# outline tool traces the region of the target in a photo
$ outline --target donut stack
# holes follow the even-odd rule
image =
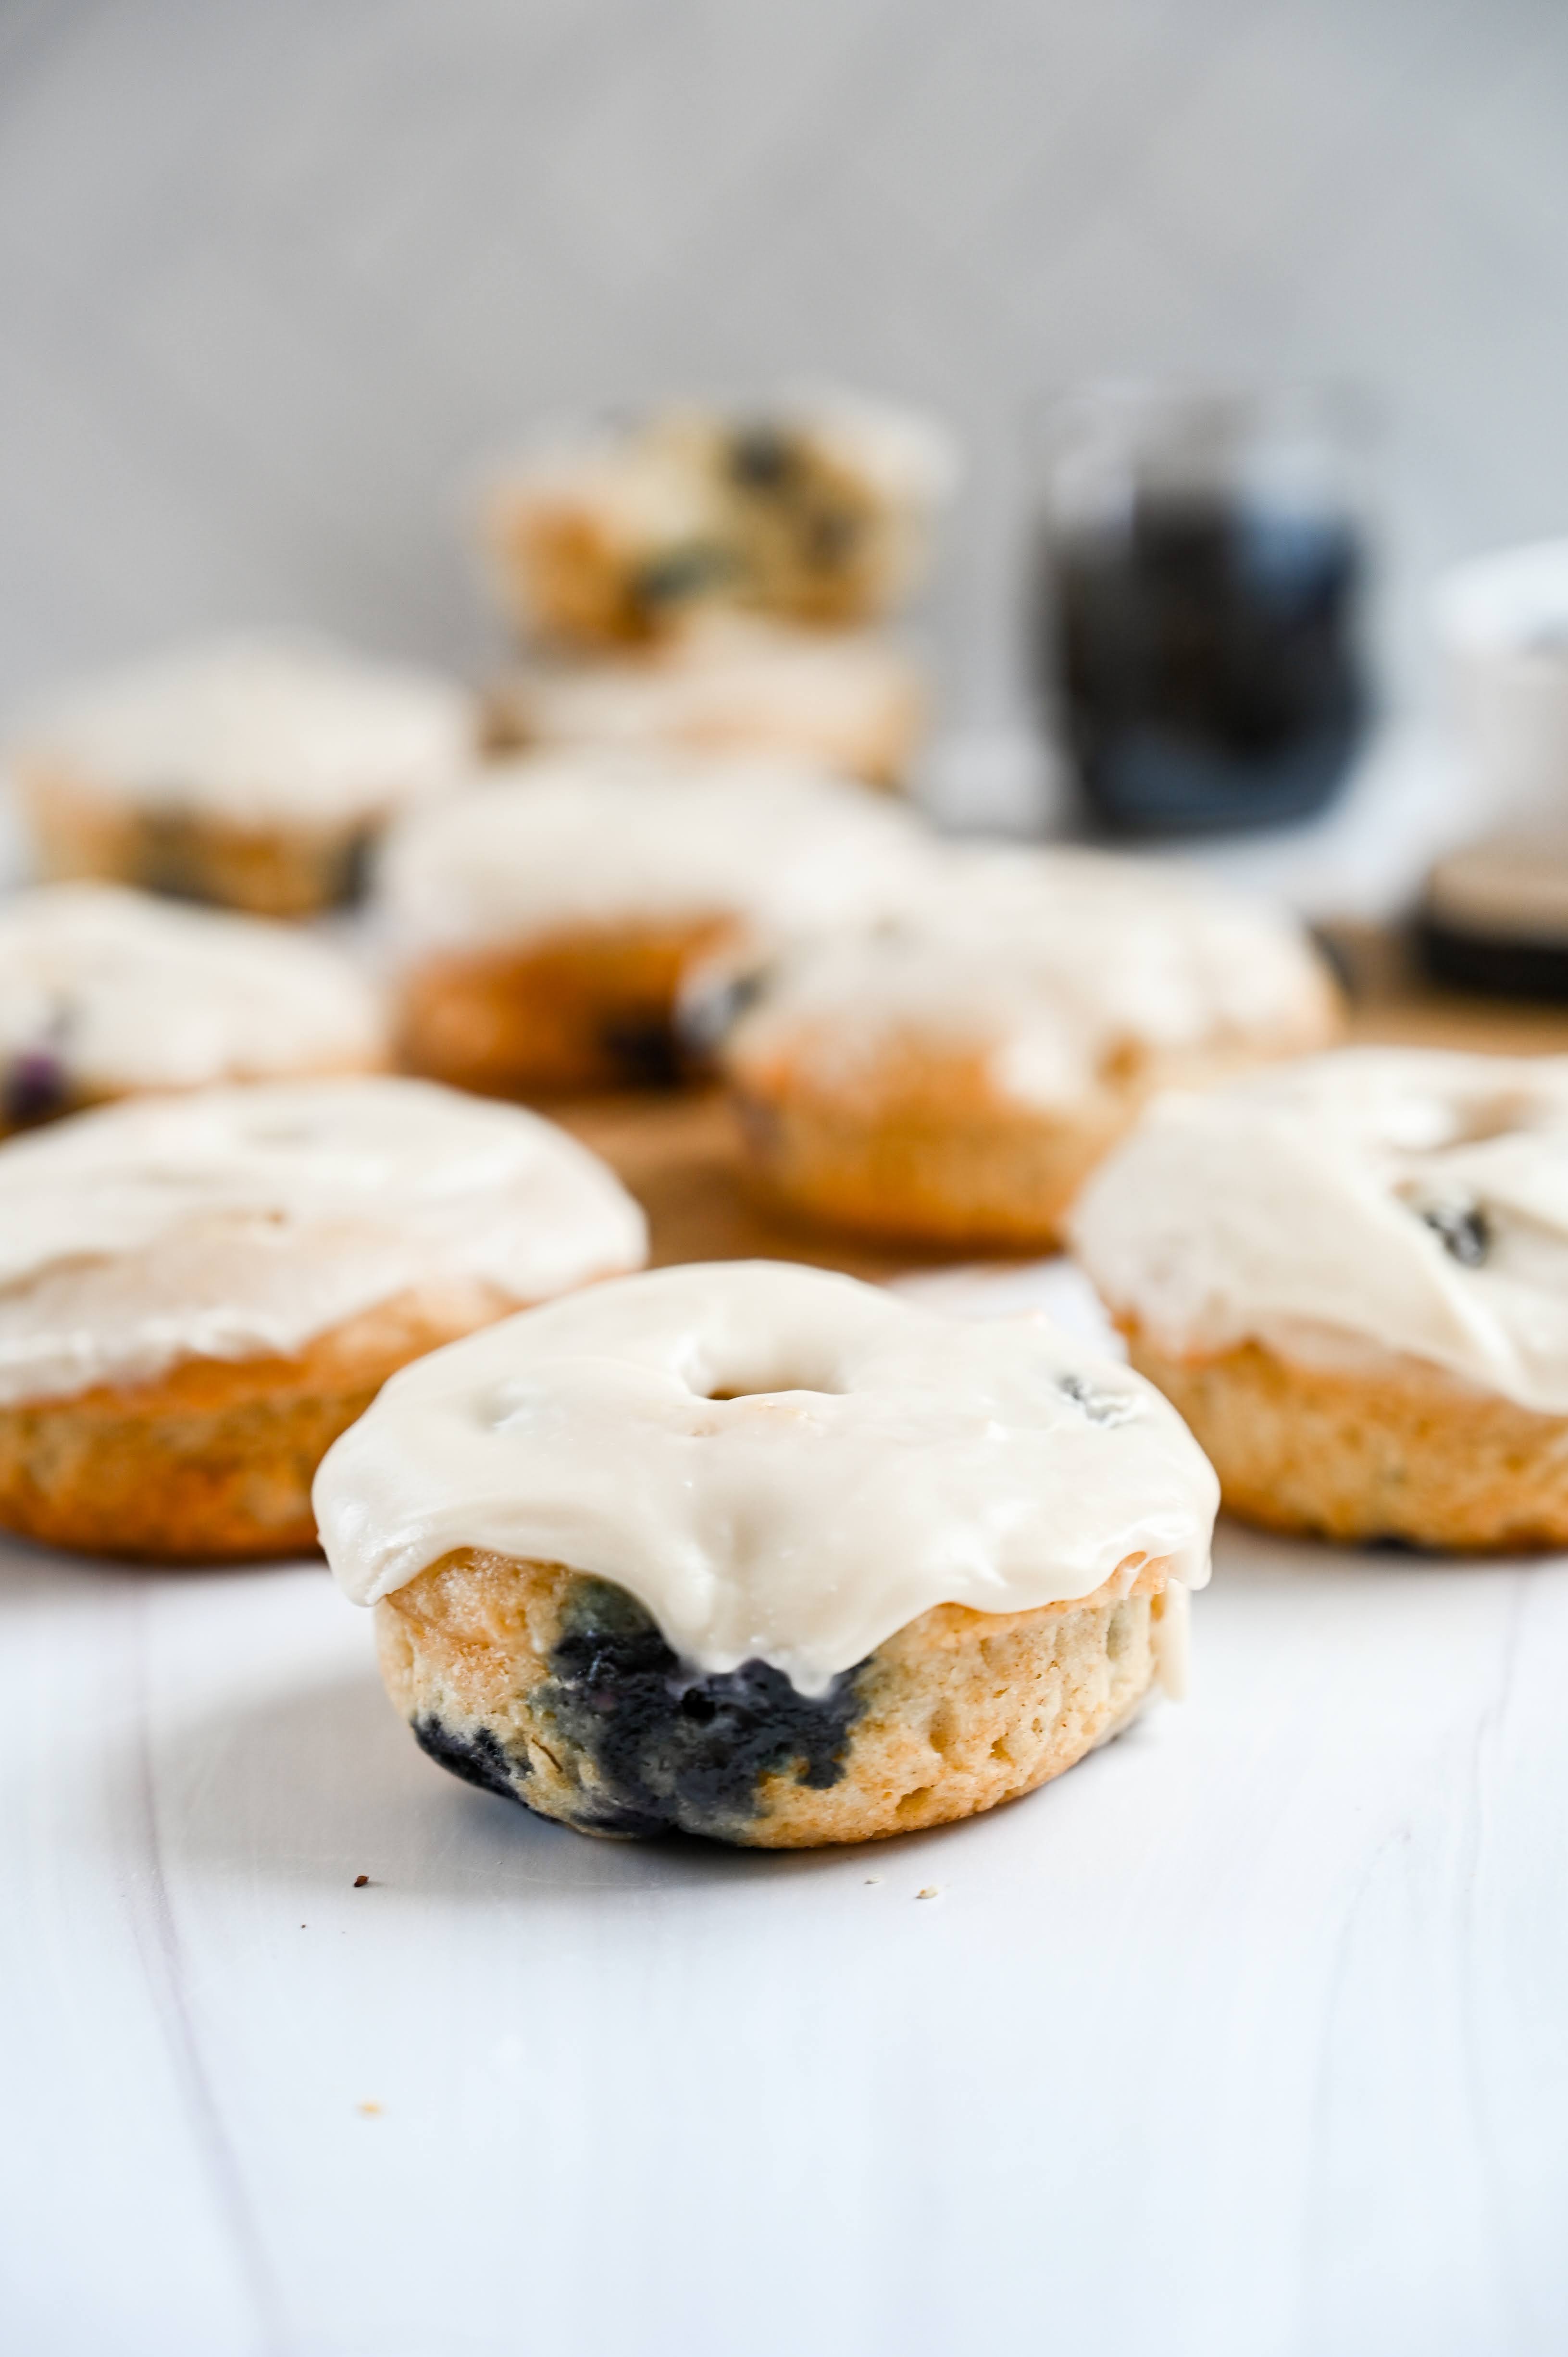
[[[808,762],[889,789],[904,783],[923,731],[927,702],[918,667],[881,628],[925,572],[932,523],[958,472],[949,437],[927,418],[840,393],[815,392],[732,408],[689,404],[541,435],[491,478],[482,514],[494,581],[522,642],[521,660],[496,686],[489,715],[499,748],[649,748],[678,754],[761,755]]]

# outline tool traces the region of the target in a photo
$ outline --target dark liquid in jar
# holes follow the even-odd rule
[[[1291,514],[1216,497],[1163,495],[1138,502],[1127,525],[1054,533],[1047,537],[1041,628],[1047,682],[1090,815],[1109,828],[1153,833],[1240,828],[1298,819],[1321,809],[1342,780],[1361,733],[1368,705],[1356,642],[1363,552],[1356,533],[1341,517]]]

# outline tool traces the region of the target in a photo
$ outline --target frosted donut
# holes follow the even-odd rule
[[[1365,1048],[1318,1058],[1200,1100],[1176,1096],[1157,1104],[1088,1188],[1072,1218],[1074,1246],[1128,1338],[1132,1358],[1179,1407],[1219,1469],[1228,1508],[1252,1522],[1350,1540],[1392,1538],[1432,1546],[1484,1549],[1568,1544],[1568,1057],[1522,1059]]]
[[[509,1320],[404,1371],[326,1457],[315,1491],[328,1561],[351,1598],[376,1608],[383,1676],[422,1748],[454,1772],[585,1832],[643,1836],[676,1829],[765,1847],[858,1840],[963,1817],[1033,1789],[1119,1729],[1161,1677],[1177,1685],[1187,1591],[1205,1580],[1217,1485],[1195,1442],[1156,1393],[1120,1363],[1096,1361],[1043,1318],[957,1321],[847,1278],[794,1265],[757,1263],[671,1268]]]
[[[186,909],[115,886],[84,883],[38,887],[0,905],[0,1135],[100,1102],[221,1082],[376,1070],[388,1061],[387,1025],[378,994],[347,956],[291,929],[237,915]]]
[[[643,1261],[643,1217],[606,1168],[559,1130],[517,1109],[478,1103],[419,1082],[371,1077],[216,1089],[89,1111],[0,1146],[0,1526],[50,1543],[102,1554],[185,1562],[282,1554],[314,1543],[308,1487],[324,1449],[408,1359],[519,1308]]]
[[[840,393],[820,393],[736,412],[671,408],[629,424],[547,436],[496,473],[484,502],[484,530],[494,581],[520,629],[587,645],[667,636],[714,606],[745,608],[786,620],[838,627],[877,618],[902,598],[924,570],[932,520],[957,476],[956,454],[946,433],[925,417]]]
[[[498,749],[554,749],[591,747],[731,756],[757,755],[810,765],[888,789],[902,784],[924,730],[927,697],[918,667],[890,640],[867,632],[822,633],[725,614],[610,660],[537,655],[510,673],[491,693],[489,710],[491,741]]]
[[[1177,872],[1084,850],[950,852],[941,887],[893,921],[803,942],[746,985],[728,1028],[698,1003],[694,1021],[723,1035],[719,1050],[755,1175],[780,1202],[822,1222],[886,1237],[985,1248],[1033,1249],[1054,1243],[1075,1192],[1154,1092],[1175,1083],[1209,1085],[1249,1065],[1325,1045],[1339,1028],[1338,998],[1329,977],[1293,920]]]
[[[679,1065],[671,1017],[693,963],[721,952],[746,952],[810,925],[864,920],[899,904],[924,883],[932,852],[915,819],[859,787],[774,764],[581,755],[517,762],[469,792],[409,816],[391,834],[378,869],[377,908],[402,965],[400,1016],[403,1053],[413,1068],[469,1088],[520,1095],[609,1088],[674,1078]]]
[[[374,662],[309,639],[221,639],[125,668],[58,696],[23,724],[10,750],[13,776],[42,870],[52,877],[102,877],[282,918],[306,915],[354,896],[368,848],[394,811],[449,786],[473,763],[478,737],[478,706],[456,684],[413,669]]]

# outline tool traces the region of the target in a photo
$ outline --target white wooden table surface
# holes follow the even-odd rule
[[[315,1565],[199,1576],[112,1570],[10,1546],[1,1561],[0,2345],[18,2357],[886,2357],[1003,2350],[1359,2357],[1562,2351],[1568,2343],[1568,1561],[1471,1564],[1316,1550],[1227,1531],[1196,1619],[1195,1690],[1039,1795],[972,1824],[855,1851],[776,1857],[590,1843],[452,1781],[418,1754],[379,1691],[368,1624]]]

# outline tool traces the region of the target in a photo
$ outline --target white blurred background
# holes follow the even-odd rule
[[[1379,399],[1384,704],[1398,715],[1431,707],[1423,585],[1452,555],[1568,525],[1568,9],[1558,0],[5,0],[0,27],[0,694],[213,621],[312,621],[384,648],[480,664],[492,643],[456,528],[465,469],[534,414],[619,396],[822,376],[928,404],[952,418],[970,447],[972,472],[929,615],[949,727],[976,775],[1025,740],[1017,580],[1026,503],[1025,416],[1035,390],[1109,370],[1349,377]],[[1317,888],[1334,898],[1374,856],[1351,847]]]

